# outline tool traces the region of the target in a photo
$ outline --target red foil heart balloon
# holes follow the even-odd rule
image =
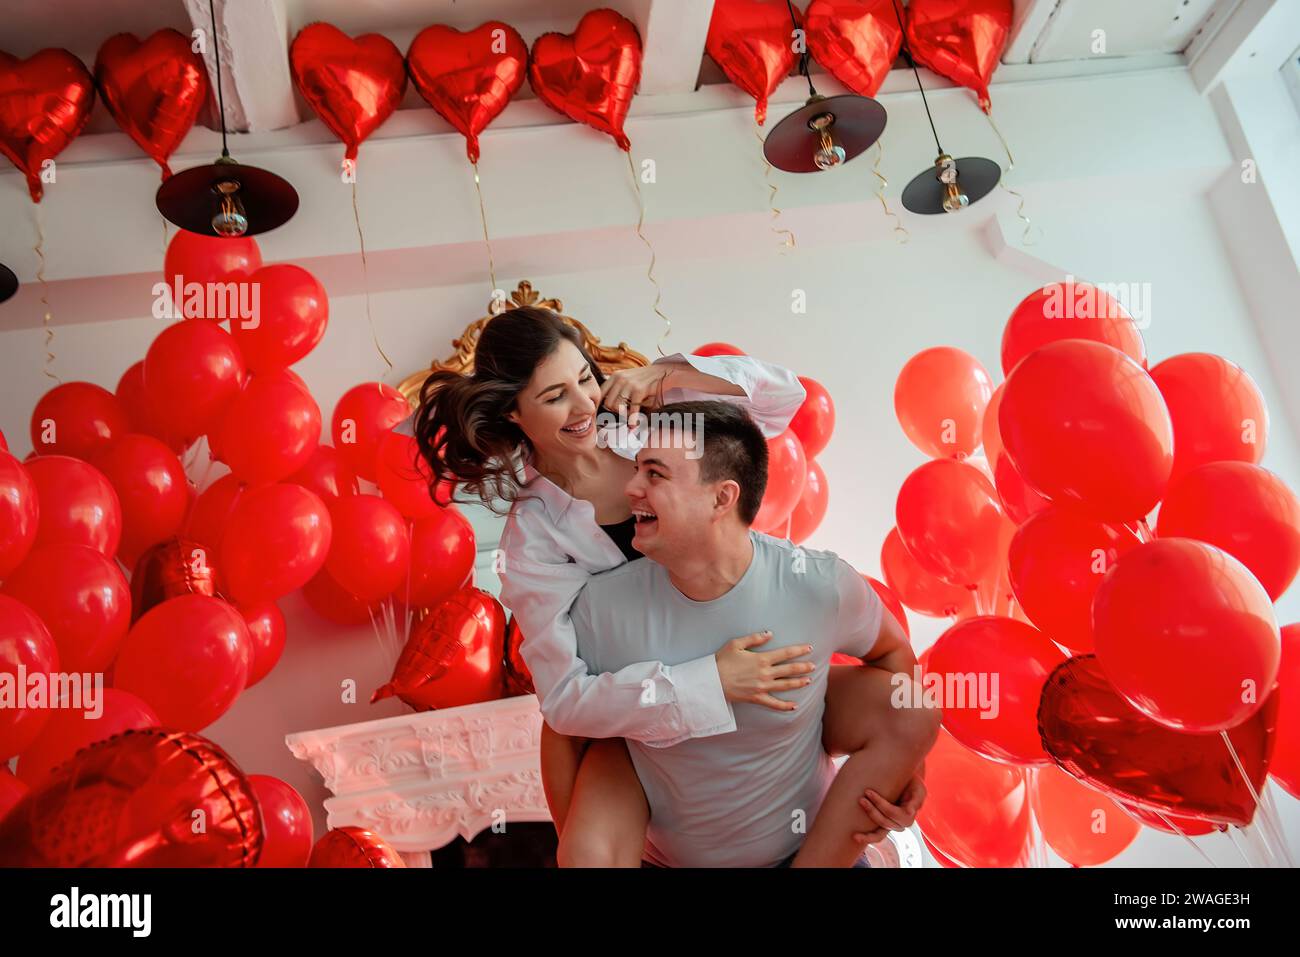
[[[978,94],[980,107],[987,113],[991,106],[987,86],[999,62],[1008,38],[1013,14],[1012,0],[911,0],[907,7],[906,22],[909,51],[917,62]]]
[[[791,9],[786,0],[716,0],[706,39],[706,52],[719,66],[730,81],[756,100],[755,119],[760,126],[765,123],[768,98],[794,66],[795,58]]]
[[[157,605],[172,598],[186,594],[195,594],[217,597],[217,583],[212,551],[192,540],[173,537],[148,548],[136,562],[130,581],[131,588],[132,624]]]
[[[261,817],[251,782],[218,746],[196,734],[151,728],[130,730],[79,751],[27,795],[0,823],[0,865],[36,867],[252,867],[257,861],[263,841]],[[203,829],[194,827],[201,814]]]
[[[429,27],[416,36],[407,53],[407,68],[417,90],[436,112],[466,137],[467,154],[472,163],[477,163],[480,154],[478,136],[502,111],[525,80],[529,52],[526,43],[515,29],[498,21],[489,21],[466,33],[441,24]]]
[[[487,592],[471,586],[453,593],[437,605],[415,625],[397,662],[391,680],[372,693],[371,703],[396,695],[417,710],[455,707],[500,698],[504,688],[505,613],[499,601]]]
[[[812,0],[804,17],[808,47],[812,57],[850,90],[862,96],[874,97],[899,54],[903,36],[893,5],[894,0]]]
[[[407,865],[397,852],[381,837],[373,832],[357,826],[346,826],[331,830],[316,843],[311,851],[307,866],[311,868],[403,868]]]
[[[1094,655],[1073,657],[1056,668],[1044,684],[1038,717],[1043,746],[1061,767],[1090,786],[1140,809],[1223,824],[1246,826],[1252,821],[1257,805],[1220,733],[1190,734],[1171,730],[1151,720],[1129,705],[1107,681]],[[1272,692],[1251,718],[1226,733],[1257,794],[1263,788],[1271,755],[1280,694]]]
[[[535,689],[530,670],[524,660],[520,650],[524,639],[516,619],[512,616],[507,627],[505,642],[505,696],[513,696],[535,694]]]
[[[162,29],[142,41],[130,33],[117,34],[104,42],[98,51],[94,73],[105,104],[117,124],[161,167],[164,180],[172,175],[167,160],[192,128],[209,95],[209,84],[204,60],[192,49],[190,38],[173,29]]]
[[[89,117],[94,98],[94,81],[81,61],[64,49],[44,49],[23,61],[0,51],[0,151],[25,175],[33,202],[40,202],[43,194],[42,175],[45,163],[59,154],[83,129]]]
[[[547,33],[537,38],[533,45],[529,70],[530,83],[540,99],[550,107],[576,121],[612,136],[622,150],[630,151],[630,142],[623,127],[640,75],[642,52],[640,36],[634,24],[617,12],[599,8],[584,15],[573,34]]]
[[[380,34],[366,34],[353,39],[329,23],[313,23],[299,31],[290,48],[290,65],[297,86],[313,110],[346,146],[345,159],[355,161],[359,145],[392,114],[399,104],[405,91],[407,79],[405,63],[399,50],[390,40]]]

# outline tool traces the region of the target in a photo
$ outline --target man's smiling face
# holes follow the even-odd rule
[[[680,443],[664,442],[654,442],[643,447],[637,457],[637,470],[627,485],[625,492],[636,521],[633,547],[648,557],[683,554],[714,517],[715,483],[701,483],[699,479],[699,459],[689,456]],[[663,437],[670,440],[672,432]]]

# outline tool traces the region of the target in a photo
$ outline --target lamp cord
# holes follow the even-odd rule
[[[805,35],[799,62],[799,71],[808,83],[810,98],[818,95],[813,84],[808,66],[809,54],[807,39]],[[791,0],[787,1],[794,32],[800,29],[795,9]]]
[[[217,88],[223,146],[222,147],[222,157],[229,158],[229,154],[227,146],[227,135],[224,112],[224,105],[221,76],[221,66],[215,14],[215,6],[216,0],[209,0],[212,29],[212,40],[216,66]]]
[[[899,0],[892,0],[892,2],[900,30],[902,43],[902,51],[908,62],[914,74],[936,145],[939,154],[943,154],[944,150],[941,145],[930,110],[923,85],[919,76],[916,64],[907,42],[906,29],[903,22]]]

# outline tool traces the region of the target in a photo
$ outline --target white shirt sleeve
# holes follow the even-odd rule
[[[671,377],[664,398],[665,402],[704,400],[724,401],[742,405],[762,431],[765,438],[774,438],[785,431],[806,397],[806,391],[796,375],[784,367],[747,356],[717,356],[705,357],[679,353],[655,360],[654,364],[669,363],[686,363],[699,371],[725,380],[745,389],[745,396],[722,395],[691,389],[673,387]]]
[[[864,658],[874,645],[880,631],[884,609],[883,603],[869,583],[841,558],[837,558],[836,575],[836,585],[838,604],[835,634],[835,650],[855,657]]]
[[[664,748],[688,739],[735,731],[735,716],[724,695],[715,659],[711,654],[673,667],[658,661],[639,662],[616,671],[592,675],[577,651],[577,638],[569,608],[591,575],[554,548],[544,531],[531,536],[520,526],[516,512],[502,537],[501,599],[518,621],[524,639],[520,651],[531,673],[544,718],[556,733],[582,737],[623,737]],[[647,682],[653,683],[653,693],[648,694]]]

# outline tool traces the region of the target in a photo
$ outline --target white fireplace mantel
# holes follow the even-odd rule
[[[539,747],[542,720],[535,694],[286,735],[286,743],[294,756],[314,766],[333,795],[324,802],[328,827],[362,826],[384,837],[411,865],[428,865],[428,852],[459,836],[469,840],[487,827],[507,828],[511,822],[550,821],[541,781]]]

